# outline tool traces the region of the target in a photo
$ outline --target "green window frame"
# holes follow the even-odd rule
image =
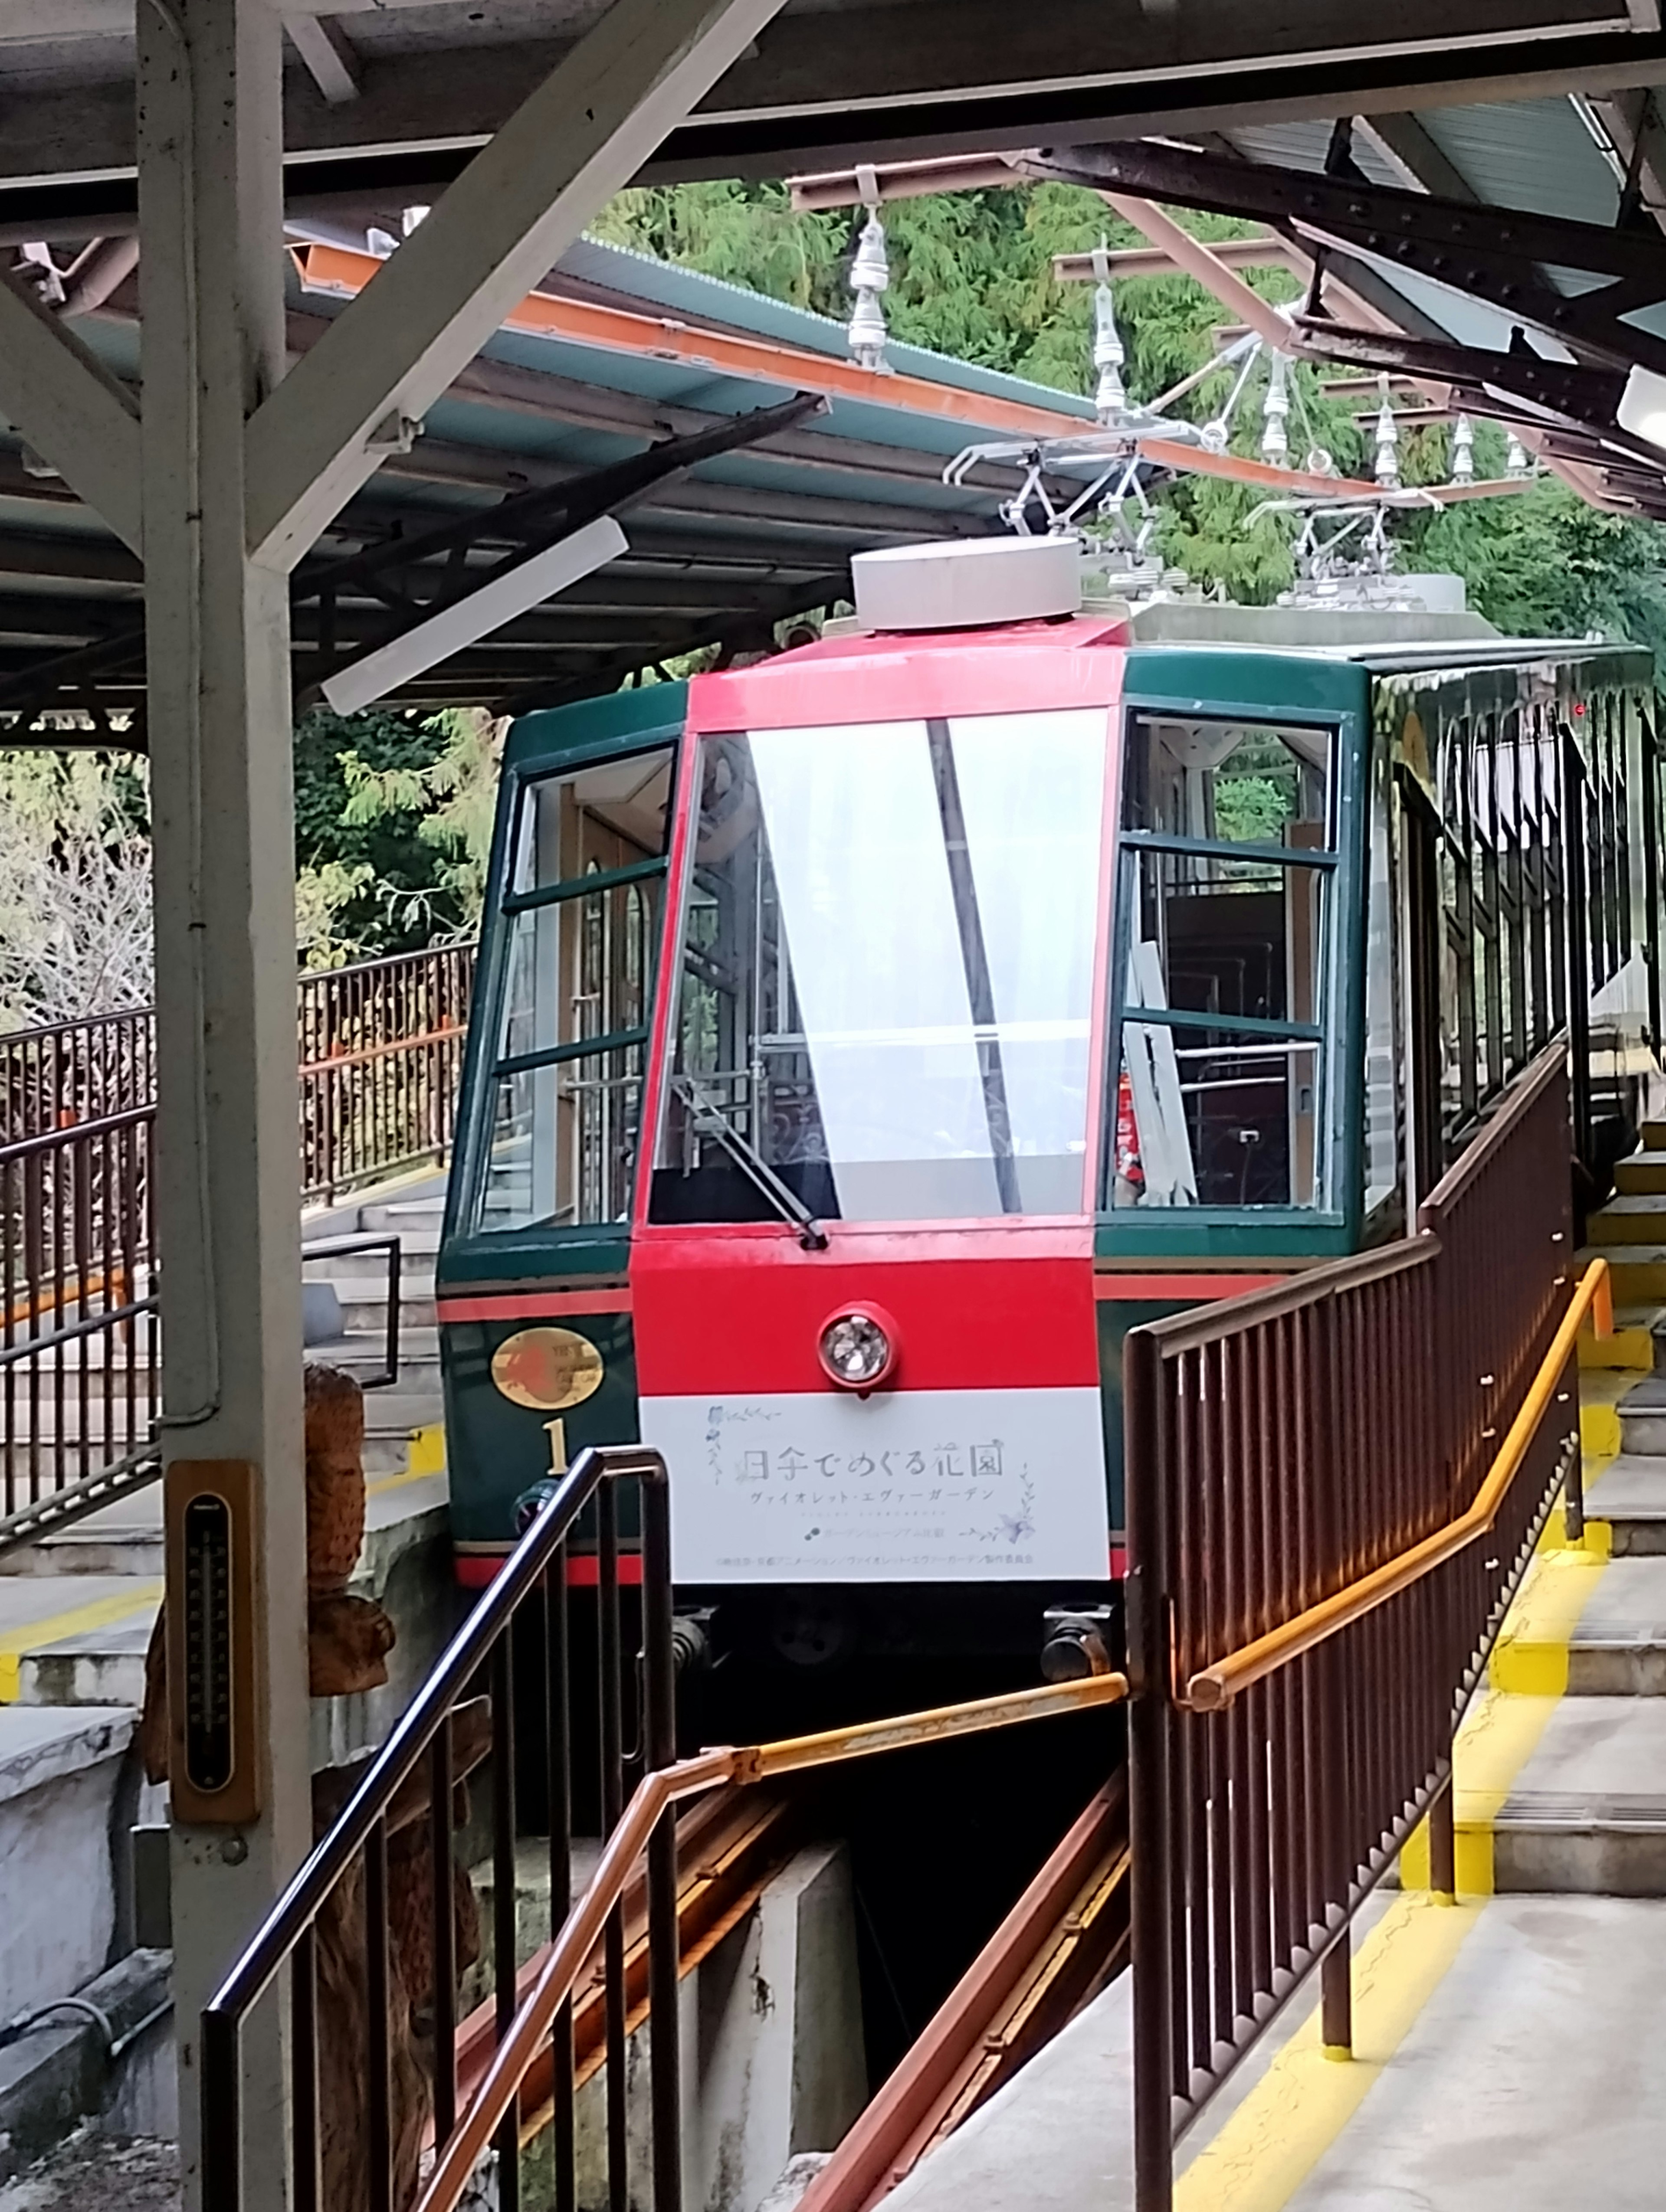
[[[611,747],[513,770],[514,784],[502,809],[505,842],[495,872],[501,880],[490,935],[495,971],[493,1004],[481,1009],[486,1033],[475,1079],[480,1101],[466,1200],[468,1233],[488,1236],[525,1231],[555,1233],[627,1228],[641,1166],[640,1148],[664,901],[652,891],[668,879],[671,808],[666,811],[666,850],[614,866],[588,866],[580,872],[514,888],[541,790],[574,781],[590,770],[663,755],[675,791],[678,736],[660,730],[648,743]],[[557,951],[559,960],[587,961],[586,924],[599,920],[604,948],[617,921],[640,934],[630,989],[641,1011],[638,1020],[515,1050],[505,1049],[513,1020],[519,933],[585,900],[604,902],[581,915],[577,943]],[[514,1218],[491,1220],[494,1171],[506,1097],[518,1097],[521,1115],[575,1114],[606,1123],[599,1139],[584,1127],[571,1134],[573,1194],[569,1207],[541,1208],[532,1194],[537,1166],[527,1169],[528,1201],[502,1209]],[[610,992],[600,983],[585,994],[605,1010]],[[599,980],[580,973],[581,985]]]
[[[1146,719],[1189,719],[1279,729],[1303,729],[1329,739],[1324,845],[1316,847],[1187,835],[1126,824],[1119,829],[1107,1024],[1107,1111],[1104,1114],[1098,1181],[1098,1219],[1112,1231],[1153,1223],[1276,1221],[1310,1224],[1335,1223],[1356,1200],[1347,1185],[1350,1168],[1336,1143],[1335,1094],[1348,1080],[1337,1058],[1348,1014],[1338,962],[1342,922],[1336,910],[1344,856],[1336,834],[1348,801],[1347,718],[1343,713],[1286,713],[1269,705],[1240,708],[1212,701],[1206,711],[1183,709],[1170,702],[1129,698],[1124,733]],[[1304,1048],[1311,1054],[1312,1188],[1309,1197],[1272,1201],[1203,1200],[1178,1207],[1116,1203],[1119,1098],[1130,1028],[1187,1032],[1203,1040],[1201,1050],[1249,1050],[1260,1042],[1292,1054],[1286,1079],[1290,1091],[1298,1086],[1293,1053]],[[1140,876],[1148,855],[1277,869],[1286,878],[1304,872],[1321,887],[1312,942],[1315,1021],[1133,1002],[1128,986]],[[1123,815],[1128,809],[1128,736],[1125,733]]]

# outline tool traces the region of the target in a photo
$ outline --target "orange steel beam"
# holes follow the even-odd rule
[[[1195,1712],[1223,1710],[1237,1694],[1328,1640],[1420,1580],[1490,1531],[1574,1350],[1581,1326],[1589,1312],[1599,1339],[1613,1334],[1612,1293],[1607,1260],[1596,1258],[1587,1267],[1524,1401],[1470,1506],[1451,1522],[1365,1577],[1256,1640],[1191,1676],[1177,1702]]]
[[[671,1806],[725,1784],[748,1783],[856,1757],[1113,1703],[1127,1696],[1128,1680],[1121,1673],[1107,1674],[761,1746],[713,1748],[643,1777],[604,1849],[590,1884],[562,1926],[484,2074],[479,2087],[441,2154],[414,2212],[453,2212],[475,2165],[511,2106],[612,1911],[629,1885],[633,1868],[660,1818]]]
[[[1025,437],[1052,438],[1079,434],[1091,427],[1080,416],[936,383],[903,373],[870,370],[836,356],[691,326],[673,318],[658,318],[542,293],[533,293],[507,317],[503,327],[519,332],[556,337],[629,356],[664,360],[793,390],[820,392],[831,398],[858,399],[923,416]],[[293,250],[306,289],[351,297],[370,282],[382,264],[374,256],[335,246],[313,245]]]
[[[1177,471],[1217,477],[1272,492],[1305,492],[1339,499],[1380,496],[1381,488],[1366,481],[1316,474],[1229,453],[1213,453],[1204,448],[1158,437],[1141,437],[1138,442],[1141,457]]]
[[[875,164],[872,171],[881,201],[960,191],[1004,187],[1020,180],[1010,161],[997,155],[966,155]],[[861,204],[858,172],[854,168],[788,179],[791,207],[796,212],[824,211]]]
[[[1114,211],[1171,258],[1177,269],[1203,284],[1235,316],[1274,349],[1288,354],[1306,356],[1306,346],[1280,311],[1213,254],[1207,246],[1183,229],[1170,216],[1147,201],[1110,191],[1099,195]]]
[[[605,307],[537,293],[528,297],[506,321],[506,328],[557,337],[611,350],[668,359],[793,389],[820,391],[830,397],[856,398],[927,416],[1029,437],[1080,437],[1094,428],[1079,416],[945,386],[902,374],[871,371],[837,358],[714,332]],[[1155,464],[1185,471],[1211,475],[1270,490],[1295,489],[1339,496],[1375,495],[1376,486],[1355,480],[1320,477],[1158,438],[1140,440],[1140,454]],[[333,246],[311,246],[295,252],[307,288],[350,295],[369,281],[381,264],[374,257]],[[1276,316],[1287,343],[1293,336]]]
[[[903,2177],[932,2139],[999,2013],[1008,2004],[1096,1863],[1124,1836],[1124,1783],[1121,1777],[1097,1793],[886,2081],[854,2123],[800,2202],[799,2212],[863,2212]],[[1122,1871],[1128,1865],[1125,1838],[1122,1849]]]

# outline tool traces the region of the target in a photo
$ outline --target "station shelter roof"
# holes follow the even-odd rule
[[[295,581],[296,696],[398,625],[402,604],[419,607],[458,582],[451,539],[465,578],[527,543],[500,521],[507,502],[565,487],[578,511],[616,513],[629,552],[398,688],[393,703],[471,702],[507,710],[610,689],[628,673],[709,642],[745,649],[781,620],[848,595],[853,552],[932,537],[988,533],[1018,473],[982,465],[957,489],[944,484],[944,467],[969,444],[996,438],[1058,436],[1093,426],[1088,400],[907,345],[891,345],[884,371],[856,366],[842,323],[588,238],[572,248],[342,514]],[[15,732],[120,729],[142,704],[141,568],[88,508],[0,428],[0,708]],[[389,244],[336,225],[290,237],[289,343],[302,350],[374,274]],[[131,282],[77,325],[118,376],[137,379],[140,333]],[[332,568],[369,554],[380,565],[322,592]],[[757,437],[751,416],[769,422],[797,404],[800,416]],[[544,535],[559,536],[566,507],[556,502],[541,518]],[[439,529],[449,538],[425,559],[421,541]],[[714,434],[731,449],[698,456]]]

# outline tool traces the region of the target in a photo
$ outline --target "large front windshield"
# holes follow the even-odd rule
[[[680,992],[650,1211],[657,1221],[770,1218],[770,1178],[819,1218],[897,1221],[1086,1212],[1090,1039],[1108,729],[1104,708],[786,730],[702,739],[696,849],[686,890]]]

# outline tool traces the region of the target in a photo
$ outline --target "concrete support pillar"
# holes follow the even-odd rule
[[[255,1627],[262,1812],[246,1829],[175,1827],[173,1842],[174,1989],[179,2054],[181,2151],[188,2212],[200,2207],[196,2051],[200,2008],[311,1843],[307,1731],[289,614],[286,576],[246,555],[245,426],[284,370],[279,21],[264,0],[137,0],[143,329],[142,475],[155,888],[160,1167],[156,1198],[162,1281],[167,1458],[247,1460],[256,1468]],[[244,2096],[249,2206],[288,2203],[287,2114],[282,2094],[282,2017],[270,2001],[247,2035]]]

